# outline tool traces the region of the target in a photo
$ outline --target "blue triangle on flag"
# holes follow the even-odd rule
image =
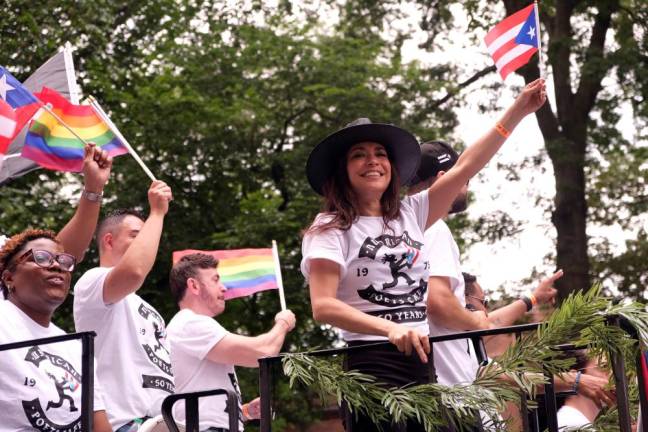
[[[539,32],[536,24],[535,13],[535,7],[532,10],[515,39],[516,44],[529,45],[538,48],[538,38]]]

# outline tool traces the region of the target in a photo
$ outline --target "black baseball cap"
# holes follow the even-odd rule
[[[447,143],[442,141],[429,141],[420,145],[421,156],[419,165],[415,174],[411,179],[408,184],[413,185],[427,180],[435,176],[441,171],[447,171],[455,165],[459,157],[458,153]]]

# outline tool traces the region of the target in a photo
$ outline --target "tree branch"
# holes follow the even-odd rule
[[[451,90],[443,97],[428,104],[427,109],[436,109],[455,96],[464,88],[486,75],[495,71],[496,69],[495,65],[492,65],[481,70],[477,72],[472,76],[466,80],[460,83]]]
[[[612,4],[605,6],[599,4],[599,10],[595,20],[589,45],[585,54],[585,59],[581,68],[582,73],[574,101],[573,112],[579,115],[581,123],[589,117],[589,114],[595,103],[598,92],[601,90],[601,83],[610,68],[610,64],[606,61],[604,50],[606,35],[611,23],[612,14],[618,10],[619,4],[617,0]]]
[[[574,6],[574,2],[561,2],[556,2],[556,13],[553,19],[549,34],[549,51],[555,51],[555,55],[549,55],[554,76],[554,82],[555,88],[558,118],[560,123],[564,125],[569,123],[573,112],[572,102],[574,96],[571,87],[571,71],[570,67],[571,47],[571,35],[572,31],[570,21]]]

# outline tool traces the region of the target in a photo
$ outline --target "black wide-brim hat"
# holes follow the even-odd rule
[[[323,187],[327,179],[334,174],[338,159],[345,156],[349,148],[354,144],[362,142],[375,142],[384,146],[392,162],[392,166],[396,168],[400,177],[401,185],[406,185],[415,173],[418,167],[420,156],[420,147],[415,137],[409,132],[394,125],[381,123],[372,123],[368,118],[360,118],[322,140],[310,153],[306,166],[306,172],[308,180],[311,186],[318,194],[323,195]]]

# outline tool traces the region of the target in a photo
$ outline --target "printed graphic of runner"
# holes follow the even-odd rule
[[[387,267],[388,272],[375,272],[381,275],[386,274],[390,275],[390,280],[372,280],[370,285],[357,291],[361,298],[374,304],[389,308],[368,312],[369,314],[400,323],[420,321],[426,320],[426,310],[424,299],[427,288],[427,280],[421,279],[417,282],[408,273],[419,259],[422,243],[411,238],[406,230],[399,236],[385,234],[375,238],[367,237],[363,243],[358,254],[358,258],[368,258]],[[401,279],[412,289],[402,293],[402,288],[394,293],[392,289],[398,286]]]

